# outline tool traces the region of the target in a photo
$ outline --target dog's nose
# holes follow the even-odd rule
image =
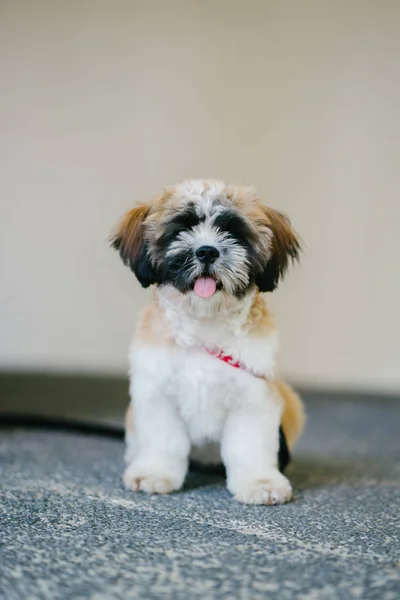
[[[202,246],[196,250],[196,255],[199,260],[203,263],[210,264],[212,263],[218,258],[220,254],[218,250],[214,247],[210,246]]]

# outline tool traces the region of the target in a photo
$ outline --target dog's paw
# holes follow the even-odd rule
[[[292,497],[292,488],[287,478],[277,471],[261,479],[249,480],[240,485],[236,485],[232,491],[236,500],[244,504],[263,505],[272,505],[285,503],[290,501]]]
[[[135,464],[132,464],[126,468],[123,477],[123,481],[126,489],[146,492],[150,494],[167,494],[177,490],[181,487],[182,483],[177,477],[172,474],[165,473],[165,475],[152,473],[145,470],[136,468]]]

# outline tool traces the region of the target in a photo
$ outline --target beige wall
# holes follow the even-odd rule
[[[148,298],[105,243],[111,226],[133,200],[149,197],[165,184],[189,177],[216,177],[258,185],[267,202],[288,212],[307,245],[301,268],[296,268],[271,301],[281,325],[282,369],[292,380],[304,384],[400,390],[400,267],[399,141],[400,3],[395,1],[232,1],[43,1],[3,0],[0,4],[0,128],[0,251],[0,366],[10,368],[124,371],[126,352],[137,308]]]

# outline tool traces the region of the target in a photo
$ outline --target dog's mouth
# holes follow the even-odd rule
[[[204,299],[212,297],[216,293],[217,289],[217,282],[215,278],[209,276],[205,277],[200,277],[195,280],[194,285],[194,291],[197,296]]]

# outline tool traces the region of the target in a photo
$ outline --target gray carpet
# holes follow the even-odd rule
[[[2,431],[0,447],[1,481],[0,526],[0,597],[8,600],[25,599],[195,598],[342,599],[353,598],[400,599],[400,402],[388,399],[377,402],[359,399],[308,403],[308,428],[288,471],[296,489],[295,502],[277,507],[248,507],[237,504],[228,493],[220,476],[201,472],[190,474],[183,492],[163,497],[151,497],[125,492],[121,484],[123,445],[120,440],[78,433],[8,428]]]

